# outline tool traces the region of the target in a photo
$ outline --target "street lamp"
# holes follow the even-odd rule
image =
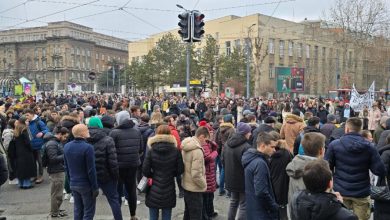
[[[250,55],[249,57],[250,53],[249,46],[250,34],[251,28],[257,24],[252,24],[252,25],[248,27],[248,35],[246,43],[247,62],[247,68],[246,70],[247,74],[246,79],[247,89],[246,93],[247,97],[248,100],[250,97]]]
[[[186,11],[189,11],[182,6],[182,5],[176,4],[177,7]]]

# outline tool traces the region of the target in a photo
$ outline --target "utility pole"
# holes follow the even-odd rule
[[[248,36],[246,40],[246,57],[247,61],[246,70],[247,74],[246,75],[246,91],[247,99],[251,98],[250,97],[250,56],[252,55],[251,52],[249,42],[250,44],[250,32],[252,27],[256,25],[257,24],[253,24],[249,27],[248,28]]]
[[[190,81],[189,83],[190,79],[190,52],[191,42],[188,42],[187,45],[186,51],[187,55],[186,60],[186,95],[188,99],[190,96]]]

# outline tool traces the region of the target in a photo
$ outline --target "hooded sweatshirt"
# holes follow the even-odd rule
[[[199,141],[196,137],[190,137],[183,140],[182,145],[182,154],[184,165],[184,172],[182,181],[182,185],[185,190],[192,192],[205,192],[207,188],[204,160],[203,149]]]
[[[302,178],[303,172],[303,170],[306,164],[312,161],[317,159],[316,157],[312,157],[304,155],[298,155],[294,157],[294,159],[287,165],[286,169],[287,175],[290,177],[288,194],[288,198],[289,204],[295,192],[306,189]]]

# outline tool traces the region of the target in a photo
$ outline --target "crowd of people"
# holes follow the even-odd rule
[[[227,212],[228,220],[289,219],[295,220],[348,219],[368,220],[374,211],[374,220],[390,219],[389,200],[370,200],[371,186],[385,186],[390,179],[390,107],[383,98],[379,98],[370,109],[366,106],[362,112],[355,112],[346,100],[317,98],[273,99],[256,98],[246,99],[232,99],[217,97],[192,99],[176,96],[127,97],[118,95],[101,95],[89,94],[58,96],[43,94],[38,101],[36,97],[4,98],[0,100],[0,128],[2,134],[0,164],[0,183],[18,184],[20,189],[27,190],[44,181],[44,171],[48,172],[51,185],[51,205],[50,214],[52,218],[63,217],[69,214],[60,208],[64,199],[70,199],[74,204],[74,219],[94,219],[96,200],[100,190],[106,198],[115,220],[122,220],[121,206],[123,201],[128,205],[131,220],[136,220],[138,188],[144,188],[145,204],[149,209],[149,219],[158,220],[160,213],[163,220],[171,219],[178,198],[183,198],[185,208],[183,220],[207,220],[215,218],[219,214],[214,208],[214,195],[230,198],[230,206],[221,212]]]

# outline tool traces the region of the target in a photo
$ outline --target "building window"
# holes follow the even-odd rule
[[[102,59],[104,62],[105,58],[104,54],[102,54],[102,55]]]
[[[85,56],[85,50],[83,49],[81,49],[81,55],[84,56]]]
[[[97,52],[95,55],[95,59],[99,59],[99,54]]]
[[[282,57],[284,56],[284,42],[285,41],[281,40],[279,42],[279,56]]]
[[[38,58],[38,48],[35,48],[34,51],[34,57],[37,58]]]
[[[42,57],[46,57],[46,48],[42,48]]]
[[[322,47],[322,59],[325,59],[326,57],[326,47]]]
[[[95,68],[98,73],[100,71],[99,67],[99,63],[98,65],[97,63]]]
[[[76,55],[80,55],[80,49],[78,48],[76,48]]]
[[[352,51],[349,51],[348,62],[348,66],[351,67],[352,65]]]
[[[272,79],[274,78],[274,74],[275,68],[274,70],[274,65],[275,64],[271,63],[269,65],[269,78]]]
[[[85,62],[82,62],[82,68],[85,69],[86,65],[85,66]]]
[[[275,52],[274,43],[274,39],[269,39],[269,41],[268,50],[269,54],[274,54]]]
[[[107,56],[107,60],[110,61],[111,61],[111,57],[109,56]]]
[[[294,45],[293,41],[289,41],[288,44],[288,54],[290,57],[293,56],[293,49]]]
[[[226,49],[226,55],[230,56],[231,54],[231,42],[230,41],[226,41],[225,43]]]
[[[310,58],[310,45],[306,45],[306,58]]]
[[[238,40],[234,40],[235,48],[235,49],[240,50],[241,50],[241,44],[240,39],[236,39]]]
[[[71,54],[74,54],[75,52],[75,48],[73,46],[71,49]]]
[[[80,69],[80,60],[78,59],[76,63],[78,69],[79,67]]]
[[[43,59],[42,62],[42,68],[46,69],[47,68],[47,64],[46,59]]]
[[[35,60],[35,69],[38,70],[39,68],[39,60]]]
[[[299,43],[297,47],[297,56],[301,58],[303,53],[303,50],[302,52],[303,48],[303,44],[301,43]]]
[[[87,56],[90,57],[91,53],[90,54],[90,50],[87,50]]]
[[[314,59],[318,59],[318,46],[314,46]]]

